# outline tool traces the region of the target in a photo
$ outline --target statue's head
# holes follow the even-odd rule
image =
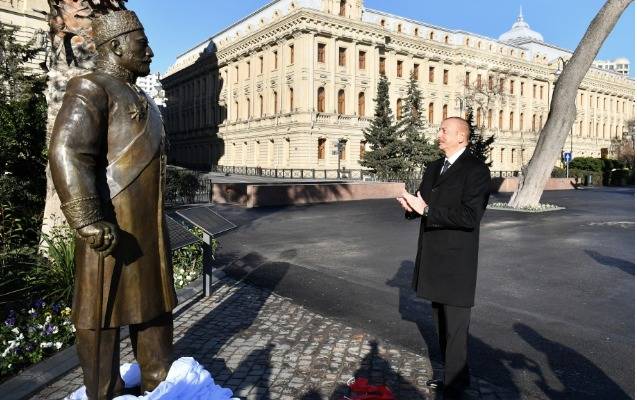
[[[144,32],[143,26],[134,12],[130,11],[115,11],[97,18],[93,20],[92,25],[93,35],[98,54],[98,59],[111,62],[130,71],[136,76],[147,76],[150,72],[150,64],[154,54],[149,46],[148,40]]]

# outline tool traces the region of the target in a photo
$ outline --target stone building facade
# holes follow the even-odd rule
[[[377,84],[380,74],[386,74],[390,83],[390,102],[397,113],[412,71],[416,72],[423,95],[424,113],[427,122],[426,134],[433,139],[443,117],[465,114],[469,101],[476,110],[477,123],[496,138],[491,155],[492,170],[516,171],[530,159],[541,128],[546,120],[555,82],[570,52],[545,42],[540,34],[531,30],[520,13],[511,30],[494,39],[459,30],[452,30],[365,8],[362,0],[281,0],[272,2],[178,57],[162,79],[167,98],[166,122],[170,143],[170,163],[205,169],[215,165],[303,169],[335,169],[337,165],[349,169],[359,169],[359,159],[366,146],[362,132],[373,116]],[[577,117],[564,150],[573,150],[574,156],[598,156],[609,147],[612,139],[623,135],[634,118],[634,80],[613,71],[591,68],[580,87],[577,100]],[[342,151],[335,151],[338,141],[344,144]]]
[[[49,27],[47,19],[47,14],[49,11],[49,6],[46,0],[0,0],[0,24],[7,25],[18,28],[16,32],[16,37],[20,43],[27,43],[32,42],[35,46],[44,48],[46,44]],[[32,70],[42,74],[44,70],[40,64],[44,61],[45,53],[44,51],[39,55],[27,65]]]

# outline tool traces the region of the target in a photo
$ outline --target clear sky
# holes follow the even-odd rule
[[[510,29],[516,18],[521,4],[525,19],[532,29],[542,34],[545,41],[571,51],[575,49],[592,19],[603,4],[604,0],[451,0],[443,1],[421,0],[364,0],[364,7],[386,12],[451,29],[459,29],[497,39],[500,34]],[[268,3],[270,0],[178,0],[129,0],[127,8],[137,12],[146,28],[155,56],[152,66],[152,71],[164,73],[179,55]],[[630,60],[630,76],[635,77],[635,4],[632,3],[621,18],[602,47],[596,59],[610,59],[625,57]]]

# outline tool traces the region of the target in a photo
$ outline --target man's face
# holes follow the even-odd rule
[[[465,134],[459,130],[457,124],[452,120],[444,120],[441,125],[438,134],[439,148],[447,155],[451,155],[461,148],[465,142]]]
[[[119,65],[127,69],[132,72],[137,76],[147,76],[150,72],[150,64],[154,55],[153,51],[149,46],[148,40],[145,34],[141,29],[137,31],[134,31],[122,36],[120,42],[122,53],[121,57],[119,57]]]

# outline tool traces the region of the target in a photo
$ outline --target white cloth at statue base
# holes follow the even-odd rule
[[[233,397],[232,391],[215,384],[214,380],[207,370],[191,357],[182,357],[173,363],[166,378],[154,391],[138,397],[130,395],[118,396],[113,400],[177,400],[181,399],[200,400],[239,400]],[[127,388],[139,386],[141,382],[141,374],[138,364],[128,364],[120,366],[120,374]],[[69,396],[64,400],[87,400],[86,391],[84,385]]]

